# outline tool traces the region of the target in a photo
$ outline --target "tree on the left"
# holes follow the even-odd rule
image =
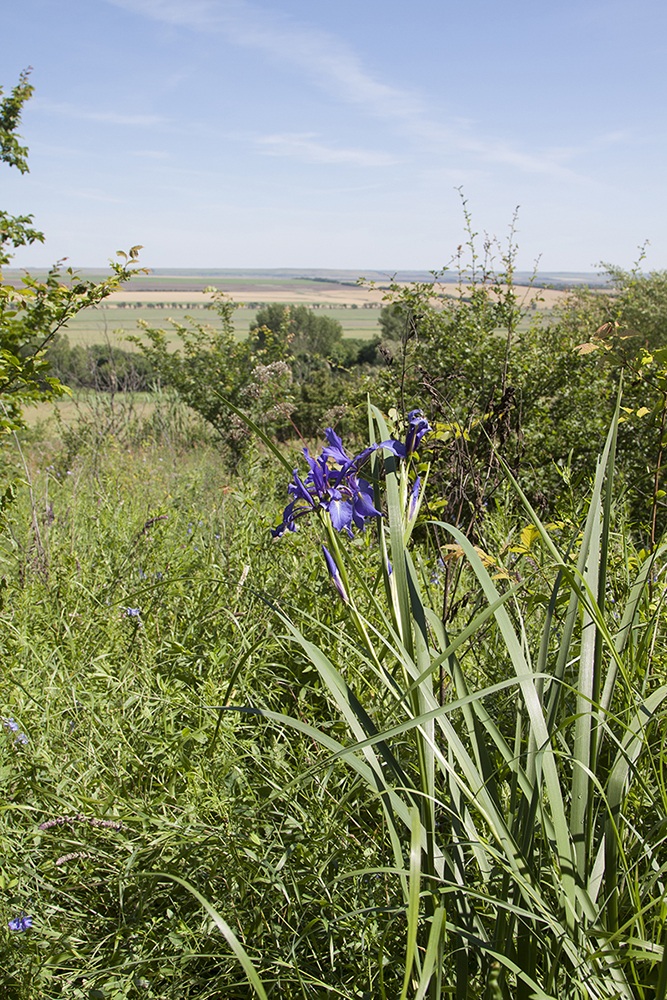
[[[96,305],[136,273],[140,246],[133,247],[127,252],[117,251],[117,260],[110,261],[111,275],[98,283],[83,278],[71,268],[64,269],[61,262],[54,264],[43,281],[25,273],[18,286],[4,279],[3,269],[11,261],[17,248],[44,241],[44,234],[33,227],[33,217],[29,215],[13,216],[0,208],[0,433],[13,430],[22,425],[22,411],[25,404],[34,401],[52,399],[68,391],[50,372],[46,351],[58,333],[80,310]],[[28,70],[22,72],[16,85],[6,97],[0,86],[0,162],[23,173],[28,172],[27,147],[21,144],[18,132],[23,107],[33,93]]]

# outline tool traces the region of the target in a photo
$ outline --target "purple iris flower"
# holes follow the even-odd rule
[[[346,451],[340,438],[332,428],[326,428],[325,435],[329,445],[322,450],[322,458],[326,460],[330,460],[341,466],[341,473],[343,474],[352,466],[357,472],[361,469],[369,457],[376,449],[378,445],[370,445],[355,456],[351,458]]]
[[[415,409],[408,414],[408,432],[406,438],[406,452],[408,457],[417,450],[422,439],[426,433],[430,432],[431,428],[421,410]]]
[[[334,528],[339,531],[345,530],[351,537],[353,526],[363,531],[366,518],[382,515],[375,507],[372,486],[356,474],[375,447],[367,448],[353,459],[348,455],[339,436],[331,428],[327,428],[326,435],[328,444],[316,459],[311,456],[308,449],[304,449],[304,455],[309,466],[309,473],[302,480],[295,469],[288,490],[292,498],[284,510],[282,522],[272,532],[273,537],[279,537],[286,531],[295,531],[297,518],[319,508],[327,511]],[[332,468],[330,462],[340,467]]]
[[[323,544],[322,548],[326,563],[332,580],[344,602],[349,604],[349,599],[347,594],[338,568],[336,563],[328,549]]]
[[[383,442],[380,446],[399,458],[407,459],[417,450],[422,439],[426,433],[430,432],[431,428],[421,410],[415,409],[408,414],[408,426],[405,443],[397,441],[393,439]]]
[[[346,492],[334,488],[329,491],[329,499],[323,499],[322,505],[329,513],[333,527],[338,531],[347,530],[349,534],[351,531],[350,527],[352,520],[352,507],[350,503]]]
[[[421,480],[419,476],[417,476],[410,495],[408,511],[408,519],[412,520],[416,513]]]
[[[372,487],[366,480],[357,478],[356,475],[350,474],[348,477],[348,486],[351,492],[352,517],[356,526],[363,530],[364,524],[364,519],[383,515],[374,505],[374,496]]]
[[[13,918],[8,921],[8,926],[11,931],[23,932],[31,928],[33,923],[33,917],[26,915],[21,915],[23,916]]]
[[[353,462],[353,459],[348,455],[338,434],[330,427],[325,430],[325,434],[328,444],[322,451],[322,457],[325,461],[330,460],[342,466],[346,466]]]
[[[306,480],[314,491],[316,495],[321,496],[325,493],[329,482],[329,469],[326,457],[324,453],[315,459],[310,456],[308,449],[304,447],[304,455],[310,467],[310,471]]]

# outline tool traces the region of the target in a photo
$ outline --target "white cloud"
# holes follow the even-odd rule
[[[431,152],[442,157],[454,154],[467,155],[481,162],[508,166],[526,173],[550,176],[556,179],[582,179],[563,162],[574,159],[579,150],[567,151],[523,150],[498,137],[475,135],[474,123],[463,121],[452,112],[449,123],[435,120],[419,95],[380,80],[364,66],[358,55],[338,37],[265,7],[260,7],[246,0],[107,0],[110,4],[161,22],[207,32],[216,31],[222,34],[233,44],[258,50],[273,59],[300,69],[319,85],[346,103],[355,105],[367,113],[393,123],[403,138],[431,147]],[[351,158],[331,152],[325,161],[325,151],[307,150],[302,144],[300,153],[320,162],[354,162]],[[283,144],[281,155],[288,155],[289,140]],[[299,152],[292,141],[292,156]]]
[[[286,133],[259,137],[255,140],[261,151],[268,155],[276,156],[295,157],[311,163],[328,164],[349,164],[354,166],[371,167],[387,166],[398,162],[398,158],[383,152],[357,148],[342,148],[325,144],[318,141],[315,133],[296,134]]]
[[[156,115],[128,114],[111,111],[88,110],[79,106],[65,103],[57,103],[35,100],[32,106],[34,110],[76,119],[125,126],[149,127],[166,124],[168,120],[162,116]]]
[[[366,70],[358,56],[334,35],[295,21],[270,9],[256,6],[243,0],[188,0],[187,4],[176,0],[107,0],[112,4],[169,24],[186,26],[196,30],[219,30],[234,44],[262,51],[272,58],[298,67],[346,101],[360,105],[375,114],[388,118],[405,117],[422,112],[421,102],[416,96],[382,82]]]

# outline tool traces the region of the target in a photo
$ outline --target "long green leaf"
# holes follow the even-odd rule
[[[241,943],[228,924],[211,903],[191,884],[178,876],[164,872],[151,873],[155,877],[169,879],[179,884],[194,896],[204,908],[225,938],[242,966],[251,985],[261,1000],[268,1000],[266,992],[252,961]]]

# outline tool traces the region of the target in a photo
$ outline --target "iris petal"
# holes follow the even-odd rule
[[[394,439],[390,439],[379,444],[379,447],[387,450],[397,458],[405,458],[407,454],[405,444]]]
[[[333,429],[330,427],[325,430],[325,435],[329,445],[322,450],[322,457],[326,460],[330,460],[337,464],[348,465],[352,460],[345,450],[341,439]]]
[[[329,502],[328,508],[332,524],[335,529],[339,531],[345,529],[349,531],[353,512],[352,504],[343,499],[334,499]]]

